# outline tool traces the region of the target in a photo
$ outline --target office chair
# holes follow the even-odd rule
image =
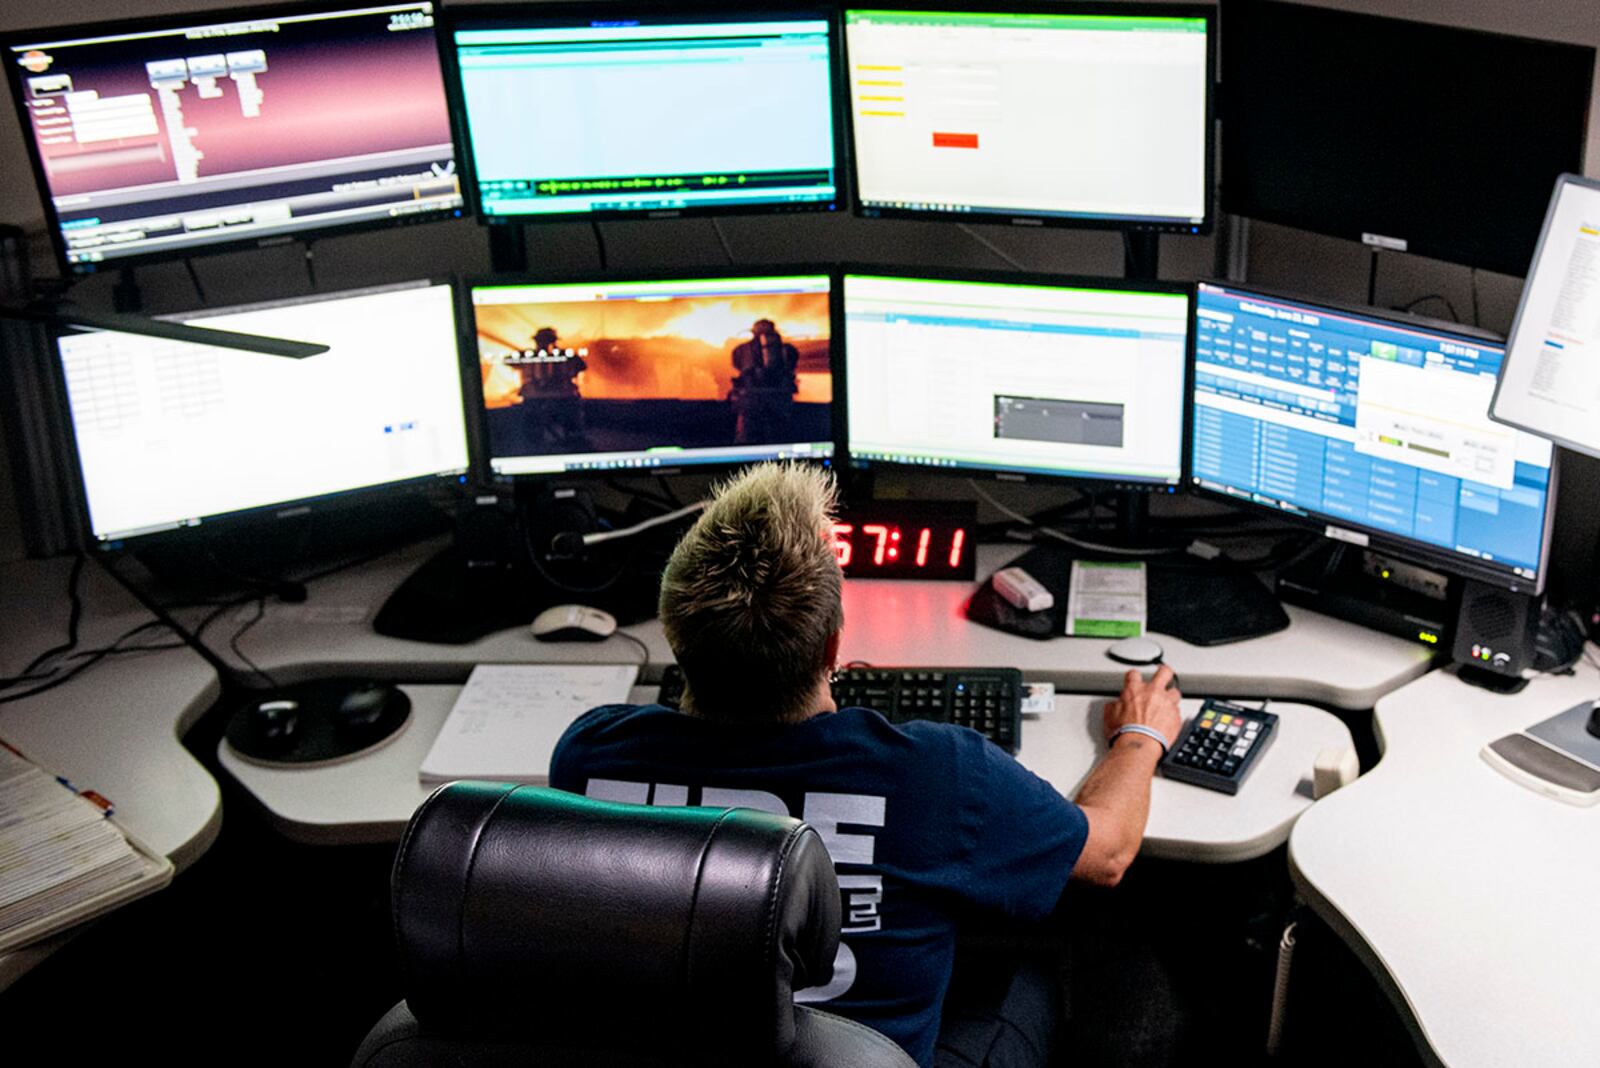
[[[793,1003],[792,990],[829,982],[839,934],[841,900],[831,860],[817,832],[797,820],[744,809],[660,808],[603,802],[544,788],[458,781],[440,788],[416,811],[402,839],[393,873],[392,904],[405,998],[371,1030],[354,1057],[354,1068],[403,1068],[414,1065],[506,1065],[670,1068],[717,1065],[852,1068],[914,1068],[914,1062],[891,1039],[850,1020]]]

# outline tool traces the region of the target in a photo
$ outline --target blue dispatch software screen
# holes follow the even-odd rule
[[[1487,412],[1504,348],[1485,340],[1202,282],[1196,305],[1192,478],[1198,486],[1289,513],[1321,519],[1338,528],[1396,539],[1530,580],[1539,578],[1551,477],[1552,449],[1548,442],[1490,421]]]

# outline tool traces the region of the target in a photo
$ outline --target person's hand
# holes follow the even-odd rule
[[[1169,687],[1175,677],[1171,668],[1163,663],[1149,681],[1145,681],[1138,671],[1130,670],[1126,673],[1121,695],[1104,706],[1103,714],[1104,730],[1108,739],[1117,728],[1127,724],[1140,724],[1160,732],[1170,747],[1176,740],[1181,726],[1180,703],[1181,693],[1174,687]]]

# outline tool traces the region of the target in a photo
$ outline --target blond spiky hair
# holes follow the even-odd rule
[[[663,575],[658,613],[686,681],[685,710],[704,718],[725,721],[792,722],[816,712],[807,705],[828,668],[825,648],[830,637],[842,627],[841,576],[829,535],[838,495],[831,473],[792,464],[765,463],[753,467],[715,488],[712,502],[674,550]]]

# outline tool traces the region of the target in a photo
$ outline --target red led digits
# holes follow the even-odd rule
[[[912,550],[913,538],[899,527],[886,523],[868,523],[859,525],[837,521],[830,529],[836,558],[841,568],[850,568],[853,562],[859,568],[882,569],[886,577],[909,576],[917,569],[924,571],[930,569],[930,560],[936,558],[946,560],[950,572],[960,572],[966,564],[965,554],[967,531],[959,527],[950,531],[947,555],[934,548],[934,541],[946,535],[936,524],[917,526]],[[872,539],[870,556],[856,562],[854,536],[858,530],[863,535]],[[902,563],[902,546],[906,551]],[[932,565],[935,570],[943,570],[937,565]]]
[[[854,529],[853,524],[845,523],[834,523],[831,528],[831,534],[838,564],[842,569],[849,566],[853,557],[853,545],[850,539]]]
[[[866,524],[862,526],[862,533],[876,538],[876,543],[873,555],[873,563],[878,566],[882,566],[885,561],[886,551],[889,535],[889,528],[881,524]]]

